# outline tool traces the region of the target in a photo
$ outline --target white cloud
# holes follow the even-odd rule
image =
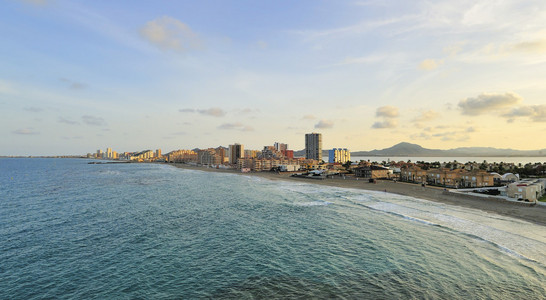
[[[252,127],[244,125],[243,124],[239,122],[234,122],[236,123],[225,123],[218,126],[218,129],[229,130],[250,131],[252,131],[254,130]]]
[[[506,113],[501,116],[508,118],[508,122],[513,122],[515,118],[524,117],[529,117],[531,121],[536,122],[546,122],[546,105],[533,105],[529,106],[521,106],[513,109],[507,113]]]
[[[484,93],[474,97],[470,97],[460,101],[458,104],[459,108],[461,109],[463,114],[468,115],[474,116],[489,112],[496,111],[500,109],[505,109],[513,106],[519,103],[522,99],[520,96],[514,93],[497,94],[491,93]]]
[[[198,109],[197,112],[204,115],[212,116],[217,117],[221,117],[225,115],[226,114],[222,109],[218,108],[210,108],[208,109]]]
[[[35,5],[40,5],[40,6],[49,4],[49,1],[47,0],[20,0],[23,2]]]
[[[162,17],[148,22],[141,28],[140,33],[146,40],[164,50],[173,50],[179,52],[185,52],[190,50],[201,49],[202,47],[202,43],[198,36],[184,23],[174,18],[167,16]]]
[[[444,60],[430,59],[424,59],[419,65],[419,69],[428,71],[433,70],[437,68],[444,63]]]
[[[539,54],[546,53],[546,39],[538,39],[540,40],[535,40],[522,42],[514,44],[513,44],[511,48],[515,51],[518,51],[528,53],[535,53]]]
[[[301,118],[304,120],[313,120],[317,118],[313,115],[306,115]]]
[[[28,107],[24,108],[25,111],[34,112],[40,112],[44,111],[44,109],[39,107]]]
[[[24,135],[37,135],[40,133],[31,128],[24,128],[22,129],[18,129],[12,132],[13,134]]]
[[[104,119],[100,117],[97,117],[89,115],[86,115],[82,116],[82,119],[85,124],[95,126],[101,126],[106,125],[106,123]]]
[[[321,120],[316,124],[315,124],[314,128],[320,129],[324,129],[333,128],[334,124],[332,121],[326,120]]]
[[[207,109],[190,109],[192,108],[179,109],[179,112],[186,113],[194,113],[196,112],[200,114],[209,116],[220,117],[224,116],[226,113],[225,111],[219,108],[215,107]]]
[[[431,121],[438,118],[440,115],[439,113],[433,110],[428,110],[423,112],[420,115],[414,119],[414,122],[424,122]]]
[[[68,87],[71,89],[78,90],[86,88],[86,84],[68,79],[64,78],[60,78],[59,80],[68,84]]]
[[[58,122],[61,123],[72,125],[79,125],[79,122],[71,120],[61,117],[59,117]]]
[[[393,119],[387,119],[381,122],[375,122],[372,126],[372,128],[377,129],[396,128],[398,125],[398,121]]]
[[[397,107],[391,106],[382,106],[384,107],[379,107],[376,112],[376,116],[378,117],[393,118],[397,118],[399,115],[399,111]]]

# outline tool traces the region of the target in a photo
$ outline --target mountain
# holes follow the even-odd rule
[[[392,147],[380,150],[364,151],[358,151],[350,153],[353,156],[425,156],[435,157],[466,156],[472,157],[483,156],[546,156],[546,149],[538,150],[524,150],[500,149],[489,147],[464,147],[451,149],[447,150],[431,149],[424,148],[419,145],[403,142],[392,146]]]
[[[463,156],[468,157],[508,157],[512,156],[516,157],[535,156],[539,157],[546,156],[546,149],[536,150],[525,150],[503,149],[488,147],[463,147],[446,150],[434,149],[428,149],[416,144],[402,142],[391,147],[379,150],[376,149],[371,151],[357,151],[351,152],[351,156],[407,156],[430,157],[459,157]],[[305,157],[305,150],[300,150],[293,152],[296,157]],[[328,150],[323,150],[323,157],[328,157]]]

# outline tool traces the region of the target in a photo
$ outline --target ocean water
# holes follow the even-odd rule
[[[365,299],[544,299],[546,294],[546,227],[507,217],[387,193],[335,188],[297,182],[272,181],[255,177],[177,169],[169,165],[146,164],[115,164],[89,165],[87,160],[71,159],[0,159],[0,299],[235,299],[316,298]]]

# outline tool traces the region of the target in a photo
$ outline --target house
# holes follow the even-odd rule
[[[389,169],[381,166],[372,165],[368,167],[358,167],[353,170],[356,178],[357,177],[368,178],[374,179],[385,178],[389,178],[389,174],[392,172]]]
[[[442,185],[448,187],[458,188],[461,184],[461,174],[467,172],[463,169],[454,169],[452,170],[448,168],[441,168],[439,169],[434,169],[428,170],[427,175],[427,181],[429,184]]]
[[[509,184],[506,188],[506,192],[507,196],[513,198],[518,199],[522,199],[530,202],[534,202],[538,199],[543,196],[545,192],[546,180],[542,179],[528,179],[519,181]]]
[[[483,170],[474,170],[469,172],[463,173],[461,175],[461,186],[470,188],[479,187],[490,187],[494,186],[494,176],[487,172]]]
[[[420,168],[416,166],[409,166],[401,169],[400,178],[400,180],[404,181],[415,182],[423,183],[426,182],[427,176],[427,171]]]

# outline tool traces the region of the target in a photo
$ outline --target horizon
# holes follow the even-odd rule
[[[292,150],[304,149],[304,133],[322,132],[324,149],[347,148],[353,152],[384,149],[408,140],[425,148],[445,150],[463,147],[487,147],[518,150],[543,150],[546,145],[540,137],[546,128],[546,1],[464,1],[459,3],[418,1],[325,1],[277,2],[223,1],[131,3],[104,2],[76,3],[65,0],[15,0],[4,3],[0,18],[2,41],[0,76],[1,156],[79,155],[109,147],[118,151],[138,151],[146,149],[186,149],[214,147],[240,143],[246,148],[259,150],[276,142],[287,143]]]
[[[433,150],[446,151],[469,148],[480,148],[484,149],[489,148],[495,150],[527,151],[541,151],[546,149],[517,149],[505,148],[483,147],[461,147],[445,149],[438,149],[422,147],[421,145],[407,142],[400,142],[387,148],[366,150],[354,150],[348,149],[352,154],[362,152],[381,151],[403,144],[407,144],[420,147],[426,150]],[[194,150],[199,149],[199,150],[222,147],[228,149],[230,145],[219,145],[200,148],[195,147],[186,149],[171,149],[164,151],[166,149],[156,148],[150,148],[125,151],[119,151],[112,147],[107,147],[119,153],[132,153],[144,151],[154,151],[158,149],[166,154],[172,151],[181,150]],[[0,157],[50,157],[73,156],[73,157],[96,153],[93,150],[92,152],[67,154],[49,154],[27,155],[0,155]],[[493,155],[486,155],[480,154],[473,156],[464,155],[462,156],[475,157],[542,157],[546,155],[524,155],[520,156],[512,154],[509,154],[505,156]],[[372,155],[370,156],[385,157],[411,157],[417,154],[404,154],[402,155]],[[425,155],[421,157],[459,157],[451,155],[445,156],[429,155]],[[299,151],[297,152],[305,151],[305,148],[301,149],[290,149],[288,150]],[[329,148],[323,148],[322,151],[326,152],[332,149]],[[254,150],[261,151],[261,149],[244,149],[247,150]],[[96,149],[104,152],[107,148],[103,149]],[[417,156],[421,156],[418,153]]]

